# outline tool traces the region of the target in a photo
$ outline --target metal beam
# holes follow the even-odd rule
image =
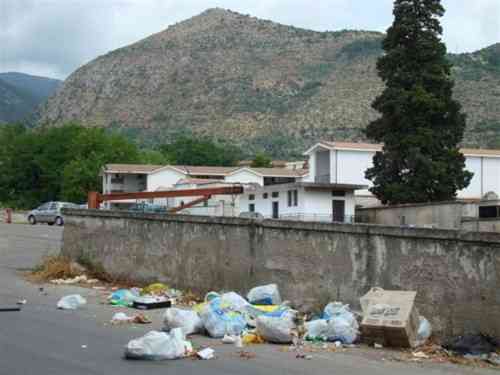
[[[100,194],[96,192],[88,192],[88,208],[97,209],[103,201],[115,201],[135,199],[149,199],[160,198],[183,197],[204,197],[214,195],[237,195],[243,193],[243,186],[231,186],[229,187],[203,188],[199,189],[170,190],[168,191],[142,192],[126,193],[122,193]]]
[[[208,195],[192,201],[188,203],[168,210],[169,213],[175,213],[187,208],[189,208],[195,206],[195,205],[209,200],[211,197],[212,196]]]

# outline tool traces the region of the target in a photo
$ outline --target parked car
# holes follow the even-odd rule
[[[66,202],[48,202],[43,204],[39,207],[31,211],[27,214],[28,222],[33,225],[40,223],[46,223],[50,225],[56,225],[60,226],[64,225],[64,218],[62,212],[61,213],[62,208],[79,208],[79,206],[75,204]]]
[[[148,213],[165,213],[167,212],[166,207],[159,205],[147,203],[134,203],[126,210],[131,211],[132,211]]]

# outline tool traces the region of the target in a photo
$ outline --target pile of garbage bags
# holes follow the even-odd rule
[[[338,344],[350,345],[359,341],[361,333],[360,323],[362,316],[352,311],[349,306],[340,302],[329,302],[317,318],[306,322],[304,317],[282,300],[276,283],[252,288],[245,298],[235,292],[220,293],[211,292],[206,295],[204,301],[188,309],[173,307],[166,309],[163,318],[165,332],[153,331],[142,337],[129,342],[125,354],[127,358],[157,359],[173,359],[192,354],[192,347],[186,337],[193,334],[206,334],[213,338],[221,339],[223,343],[231,343],[237,345],[267,342],[281,344],[296,344],[298,340],[324,341]],[[112,303],[127,305],[139,295],[140,291],[124,290],[113,293]],[[418,345],[424,344],[432,332],[431,325],[424,317],[420,317],[417,338]],[[214,353],[197,353],[200,358],[212,358]],[[166,293],[156,285],[155,292]],[[377,289],[377,294],[385,291]]]

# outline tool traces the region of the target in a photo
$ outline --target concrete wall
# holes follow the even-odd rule
[[[423,229],[405,229],[366,225],[326,224],[265,220],[257,221],[235,218],[216,218],[192,216],[140,214],[108,211],[78,210],[66,210],[66,223],[63,236],[63,253],[76,259],[83,258],[102,266],[112,275],[141,280],[159,280],[178,288],[204,292],[211,290],[234,290],[245,293],[253,286],[264,283],[277,282],[284,298],[305,309],[323,305],[331,300],[340,300],[355,307],[359,307],[359,297],[375,286],[391,289],[418,290],[417,305],[421,313],[431,320],[436,332],[447,335],[461,334],[465,332],[482,332],[500,336],[500,234],[495,234]]]
[[[477,217],[477,204],[471,204],[458,201],[435,203],[421,204],[413,204],[390,206],[383,206],[362,208],[357,210],[356,214],[362,222],[390,226],[410,225],[422,227],[427,226],[444,229],[462,229],[462,219],[464,216]]]

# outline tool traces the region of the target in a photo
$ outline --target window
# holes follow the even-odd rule
[[[250,194],[249,196],[249,200],[251,201],[255,200],[255,195],[254,194]]]
[[[279,196],[279,192],[272,192],[272,198],[278,198]]]
[[[332,191],[332,196],[335,197],[344,197],[345,195],[345,191]]]
[[[298,206],[298,191],[296,190],[289,190],[288,192],[287,190],[287,195],[288,207],[290,207],[294,206],[294,207]]]
[[[255,212],[255,204],[249,204],[249,212]]]
[[[268,199],[268,193],[264,193],[263,195],[263,199]]]

